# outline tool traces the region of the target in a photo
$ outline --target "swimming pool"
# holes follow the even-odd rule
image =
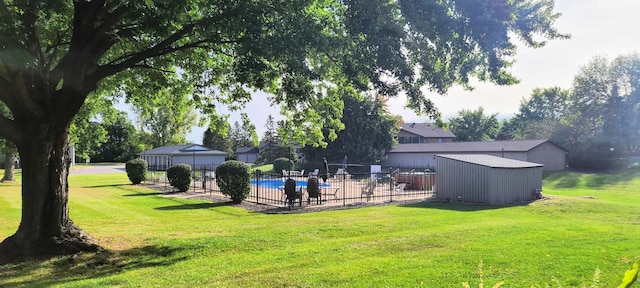
[[[254,180],[251,180],[251,185],[257,185],[258,187],[265,188],[273,188],[277,189],[283,187],[285,184],[285,180],[281,179],[260,179],[258,182],[256,179],[252,179]],[[306,188],[307,186],[307,180],[295,180],[296,182],[296,187],[302,187]],[[328,187],[331,186],[327,183],[322,183],[320,180],[319,186],[322,187]]]

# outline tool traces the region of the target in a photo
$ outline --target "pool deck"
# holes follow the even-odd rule
[[[434,198],[434,190],[409,190],[399,191],[397,186],[387,183],[380,183],[376,185],[372,195],[362,193],[368,182],[363,180],[341,179],[331,178],[326,181],[328,186],[321,188],[321,202],[314,198],[309,199],[305,186],[298,186],[297,190],[304,192],[302,201],[296,200],[295,205],[292,209],[301,209],[312,206],[347,206],[356,203],[368,203],[372,204],[399,201],[424,199],[426,201]],[[250,195],[245,201],[277,207],[288,207],[286,197],[283,190],[283,186],[277,187],[259,187],[252,184]],[[205,194],[226,197],[220,193],[215,181],[195,181],[192,185],[189,193],[202,195]],[[203,183],[205,187],[203,190]]]

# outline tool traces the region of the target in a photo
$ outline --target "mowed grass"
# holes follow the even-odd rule
[[[92,287],[96,286],[141,287],[396,287],[461,287],[464,281],[477,288],[481,282],[477,266],[482,260],[483,280],[487,286],[504,281],[503,287],[573,287],[592,284],[597,269],[601,287],[615,287],[634,261],[640,260],[640,195],[636,187],[640,187],[640,173],[632,172],[597,175],[565,172],[545,176],[544,193],[554,199],[507,207],[428,203],[297,214],[265,214],[246,211],[232,206],[185,199],[167,198],[153,190],[128,184],[125,173],[100,175],[71,175],[70,210],[72,219],[112,253],[58,257],[0,266],[0,286]],[[20,194],[18,184],[1,183],[0,188],[0,239],[12,235],[20,222]]]

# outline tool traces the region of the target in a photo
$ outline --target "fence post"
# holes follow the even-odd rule
[[[261,170],[257,169],[255,172],[256,188],[256,203],[259,204],[260,204],[259,199],[260,199],[259,195],[260,187],[259,182],[260,178],[260,174]]]
[[[203,193],[206,193],[206,187],[207,175],[206,170],[207,172],[206,166],[203,166],[203,168],[201,172],[202,174],[202,183]]]
[[[341,176],[343,179],[343,206],[346,206],[346,171],[345,169],[345,174],[342,174]]]

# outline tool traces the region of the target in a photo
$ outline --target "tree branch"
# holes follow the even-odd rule
[[[137,53],[131,54],[128,58],[121,62],[116,64],[111,63],[106,65],[100,66],[97,70],[91,77],[94,79],[98,80],[125,70],[134,66],[146,59],[164,55],[169,52],[162,53],[162,51],[166,50],[169,46],[183,38],[194,30],[194,23],[186,26],[182,29],[176,32],[164,40],[150,48]],[[178,50],[173,50],[170,52],[177,51]]]
[[[130,68],[140,68],[153,70],[165,73],[173,73],[174,71],[167,70],[163,69],[156,68],[150,65],[146,64],[138,64],[140,65],[135,65]]]
[[[36,30],[37,24],[38,15],[37,9],[35,6],[34,1],[27,1],[22,3],[23,7],[22,8],[23,12],[20,18],[22,23],[23,32],[25,36],[26,40],[25,50],[29,52],[34,58],[38,60],[38,65],[42,67],[42,63],[43,57],[42,52],[40,48],[40,42],[38,38]]]
[[[64,36],[65,33],[58,33],[55,42],[51,45],[45,48],[45,54],[46,54],[50,55],[46,58],[46,62],[44,66],[45,69],[48,70],[50,69],[52,64],[58,55],[59,49],[59,47],[71,44],[68,42],[63,42]]]
[[[96,47],[93,49],[93,54],[95,55],[96,59],[101,57],[115,42],[113,41],[104,41],[104,37],[106,37],[107,33],[114,28],[114,27],[121,19],[128,10],[129,8],[126,4],[117,8],[112,12],[106,14],[102,20],[102,23],[92,31],[92,35],[85,44],[88,47]]]

